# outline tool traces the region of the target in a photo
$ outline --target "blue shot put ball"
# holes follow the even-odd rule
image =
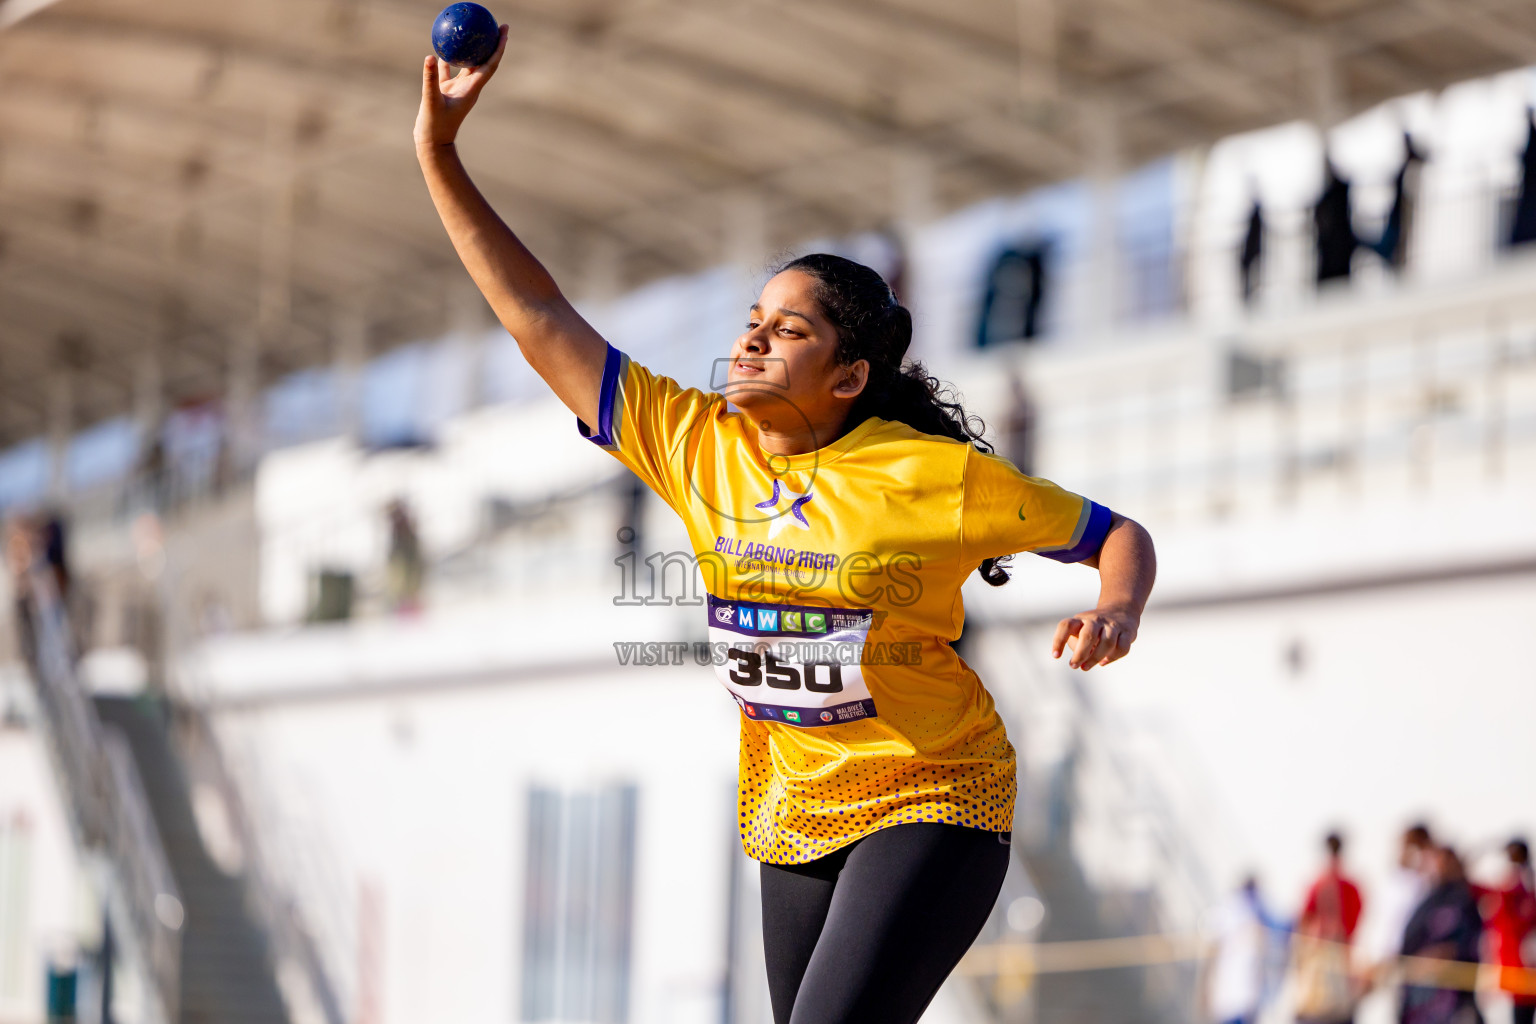
[[[499,41],[499,27],[495,17],[484,7],[475,3],[461,2],[449,5],[439,15],[434,23],[432,35],[433,48],[440,59],[454,68],[468,68],[483,65],[493,56]]]

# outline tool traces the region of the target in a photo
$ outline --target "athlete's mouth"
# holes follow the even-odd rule
[[[735,364],[736,372],[743,374],[754,375],[766,372],[766,368],[761,362],[751,362],[742,359],[738,359]]]

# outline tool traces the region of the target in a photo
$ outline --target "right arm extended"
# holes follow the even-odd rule
[[[507,39],[507,27],[502,25],[499,49],[486,65],[454,75],[433,55],[424,62],[422,102],[414,132],[416,151],[433,201],[461,261],[505,328],[512,334],[527,361],[571,411],[588,424],[596,425],[607,343],[564,297],[552,277],[495,212],[470,179],[454,146],[458,129],[500,61]]]

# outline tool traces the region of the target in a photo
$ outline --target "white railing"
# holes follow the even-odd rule
[[[184,911],[138,770],[122,737],[105,730],[75,671],[74,648],[68,614],[47,571],[33,569],[27,577],[33,672],[39,696],[40,718],[57,775],[69,797],[70,820],[82,847],[102,857],[108,911],[117,922],[130,961],[140,965],[149,981],[149,1012],[157,1017],[157,1024],[171,1024],[178,1018],[181,936]]]
[[[477,530],[450,550],[423,551],[424,605],[435,606],[491,595],[500,600],[524,598],[532,600],[570,588],[572,581],[601,579],[606,586],[617,587],[612,560],[617,552],[625,480],[613,475],[532,501],[484,503]],[[268,581],[282,578],[290,589],[299,575],[308,576],[306,606],[313,608],[313,583],[320,570],[344,573],[352,580],[353,596],[349,619],[374,618],[391,612],[388,588],[389,529],[376,509],[329,513],[324,519],[302,521],[265,530],[260,539]]]
[[[356,889],[341,868],[320,822],[297,822],[274,791],[253,746],[235,729],[219,728],[210,712],[212,694],[198,672],[195,657],[173,658],[177,670],[165,682],[189,725],[186,757],[217,790],[240,851],[247,906],[272,943],[274,965],[286,1001],[300,1000],[320,1013],[327,1024],[348,1024],[353,1018],[357,942],[355,904],[348,894]],[[303,991],[293,991],[293,982],[303,986]]]
[[[1051,353],[1025,362],[1026,377],[1038,399],[1038,466],[1046,476],[1067,467],[1075,487],[1117,507],[1168,521],[1208,519],[1287,505],[1324,495],[1348,497],[1385,488],[1423,492],[1449,481],[1498,485],[1536,452],[1536,260],[1508,264],[1484,283],[1440,290],[1406,287],[1388,296],[1271,320],[1259,319],[1213,336],[1193,331],[1145,350],[1130,349],[1114,360],[1105,352],[1073,358]]]

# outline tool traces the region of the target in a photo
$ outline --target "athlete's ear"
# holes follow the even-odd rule
[[[834,396],[847,399],[855,398],[861,394],[868,382],[870,366],[869,360],[860,359],[848,365],[839,367],[839,374],[834,385],[833,392]]]

